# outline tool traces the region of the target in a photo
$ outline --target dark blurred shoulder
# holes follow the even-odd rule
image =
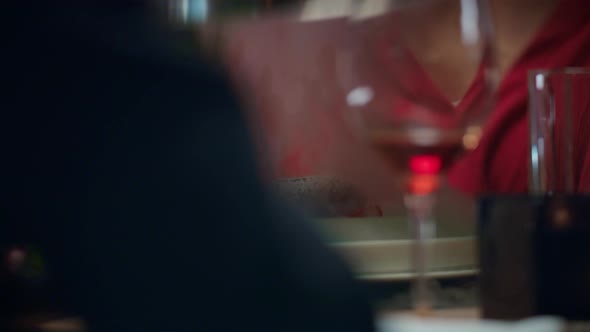
[[[48,170],[65,173],[64,169],[76,169],[74,157],[81,162],[94,158],[96,153],[103,150],[101,140],[118,138],[131,146],[141,137],[151,132],[178,131],[180,127],[191,133],[208,134],[188,125],[217,121],[222,115],[236,122],[240,122],[239,107],[222,70],[203,60],[195,37],[190,29],[173,26],[143,1],[121,0],[80,0],[46,1],[13,1],[1,10],[0,19],[6,28],[0,30],[3,47],[3,60],[0,64],[1,79],[5,88],[1,89],[0,108],[6,111],[0,114],[0,146],[13,162],[1,167],[10,167],[12,171],[24,175],[24,170],[42,164]],[[195,121],[195,113],[203,114],[199,120]],[[28,156],[23,151],[36,151]]]
[[[5,48],[9,50],[7,56],[16,64],[27,61],[33,65],[38,61],[54,61],[56,65],[60,65],[58,60],[63,59],[62,64],[72,60],[73,56],[88,57],[89,64],[93,57],[117,57],[142,64],[164,66],[204,75],[223,76],[219,68],[206,61],[200,52],[196,35],[190,26],[176,25],[169,21],[166,15],[148,0],[110,0],[48,1],[17,1],[7,5],[1,13]]]

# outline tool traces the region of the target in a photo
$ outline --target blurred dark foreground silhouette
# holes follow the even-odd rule
[[[0,314],[6,330],[18,329],[13,323],[30,314],[56,313],[84,318],[90,331],[365,331],[373,329],[373,316],[362,292],[341,260],[323,246],[319,237],[301,220],[276,204],[260,183],[240,108],[221,72],[201,62],[191,32],[171,29],[150,13],[141,1],[14,1],[2,9],[3,45],[0,145],[2,160],[0,167],[0,246],[5,257],[0,274]]]

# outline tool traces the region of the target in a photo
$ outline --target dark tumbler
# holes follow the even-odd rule
[[[484,318],[499,319],[519,319],[532,316],[547,315],[559,316],[572,321],[590,321],[590,196],[495,196],[482,199],[479,212],[479,250],[481,270],[481,290],[482,312]]]

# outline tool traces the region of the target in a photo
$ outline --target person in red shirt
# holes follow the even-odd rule
[[[486,130],[479,147],[458,163],[449,173],[450,181],[458,189],[471,193],[523,193],[528,191],[529,136],[527,74],[531,69],[547,69],[569,67],[590,67],[590,2],[579,0],[561,0],[559,1],[528,1],[529,6],[522,6],[525,10],[536,6],[540,14],[537,25],[531,19],[535,14],[519,16],[523,13],[506,13],[500,17],[505,19],[497,24],[498,41],[505,41],[507,49],[518,51],[516,55],[502,53],[504,44],[498,44],[500,65],[505,74],[498,88],[495,109],[487,125]],[[575,160],[575,189],[579,192],[590,191],[590,158]],[[574,139],[575,146],[589,152],[590,137],[587,131],[582,130]],[[584,109],[576,109],[574,118],[590,127],[590,112]],[[525,35],[521,27],[533,32],[531,39],[514,37],[511,34]],[[508,9],[513,10],[519,2],[517,1],[511,6],[496,6],[497,10]],[[531,29],[538,25],[538,29]]]
[[[371,157],[363,149],[346,138],[339,119],[329,118],[323,110],[344,107],[333,95],[329,95],[338,70],[329,57],[330,48],[345,43],[355,43],[355,36],[348,31],[344,34],[344,20],[297,26],[280,19],[262,24],[258,21],[253,29],[238,29],[235,40],[248,40],[247,47],[230,47],[230,62],[240,79],[247,78],[256,98],[256,105],[268,134],[264,143],[273,146],[272,153],[276,177],[294,177],[326,173],[325,160],[332,159],[334,174],[351,165],[356,161]],[[571,67],[590,67],[590,2],[583,0],[490,0],[495,23],[497,59],[502,78],[497,89],[495,108],[487,124],[479,147],[457,162],[448,174],[451,185],[460,191],[472,194],[493,193],[523,193],[528,191],[528,161],[529,154],[527,74],[529,70]],[[468,89],[473,83],[473,71],[467,70],[453,79],[460,82],[457,89],[446,94],[451,101],[457,97],[466,103],[478,89]],[[590,152],[585,159],[576,160],[576,191],[590,191]],[[380,178],[382,169],[369,167],[357,162],[354,172],[373,172],[366,177]],[[581,132],[575,139],[576,148],[589,150],[590,135]],[[463,60],[455,56],[447,56],[441,66],[460,67]],[[590,112],[581,112],[575,116],[577,122],[590,124]],[[268,45],[273,45],[273,54],[269,56]],[[424,52],[428,51],[429,44],[424,44]],[[467,106],[459,104],[458,108]]]

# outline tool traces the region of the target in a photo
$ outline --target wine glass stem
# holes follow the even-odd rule
[[[436,200],[436,190],[420,192],[409,190],[406,193],[404,201],[409,217],[409,224],[414,233],[414,240],[412,258],[412,264],[415,271],[415,277],[412,292],[413,307],[418,314],[426,314],[432,309],[433,303],[433,295],[430,288],[430,280],[427,274],[429,266],[428,241],[435,237],[436,229],[436,224],[434,219],[433,212]]]

